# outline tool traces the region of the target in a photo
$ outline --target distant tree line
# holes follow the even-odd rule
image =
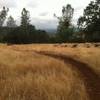
[[[0,12],[0,42],[16,44],[36,43],[55,43],[72,42],[100,42],[100,1],[98,0],[94,0],[96,1],[91,1],[90,3],[84,10],[83,16],[82,16],[78,19],[77,26],[74,26],[72,22],[74,12],[74,8],[69,4],[63,7],[62,10],[62,16],[60,17],[55,16],[57,15],[53,15],[59,20],[59,24],[57,29],[57,33],[51,35],[46,32],[47,31],[41,30],[37,30],[34,25],[30,24],[30,15],[29,11],[24,8],[23,9],[21,13],[21,21],[20,26],[17,26],[16,22],[12,16],[7,17],[9,10],[8,8],[3,7],[3,8]],[[5,20],[7,20],[6,22],[6,26],[4,26]]]
[[[9,10],[7,7],[7,10],[4,6],[2,10],[0,13],[0,42],[10,43],[17,44],[33,43],[47,43],[51,40],[49,40],[49,35],[45,32],[47,31],[41,30],[36,30],[35,26],[31,25],[30,22],[30,16],[29,11],[27,11],[24,7],[21,14],[21,25],[19,26],[17,26],[16,22],[12,16],[9,16],[6,23],[6,26],[3,26],[7,16],[7,14]]]

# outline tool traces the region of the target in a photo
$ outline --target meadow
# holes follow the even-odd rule
[[[93,99],[98,100],[95,96],[90,98],[90,94],[95,92],[94,88],[92,93],[91,91],[90,93],[88,92],[84,77],[80,75],[82,74],[77,70],[73,70],[80,66],[75,63],[75,66],[74,63],[77,59],[77,62],[83,62],[79,64],[85,64],[93,70],[93,74],[98,76],[99,77],[100,77],[100,44],[93,44],[87,43],[83,44],[39,44],[19,45],[12,45],[0,44],[0,100],[95,100]],[[63,55],[71,58],[73,62],[69,62],[71,61],[69,60],[66,62],[59,56]],[[98,79],[94,81],[100,82],[99,78]],[[93,87],[93,88],[100,85],[96,84],[98,85]],[[100,93],[100,91],[98,91],[97,90],[98,94]],[[98,98],[100,95],[98,95],[97,96]],[[91,85],[90,88],[92,83],[90,84],[87,85]],[[92,80],[89,81],[92,82]],[[88,78],[89,79],[90,75]]]

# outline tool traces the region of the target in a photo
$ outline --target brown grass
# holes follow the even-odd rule
[[[44,51],[48,52],[46,51],[50,52],[59,53],[69,56],[71,56],[73,58],[86,63],[90,65],[96,72],[97,73],[100,75],[100,46],[96,47],[94,46],[96,45],[100,45],[100,44],[94,44],[87,43],[83,44],[58,44],[54,45],[56,44],[52,45],[53,44],[48,45],[44,44],[45,45],[41,44],[43,45],[37,44],[31,45],[27,45],[27,50],[30,51],[34,50],[37,51]],[[22,45],[23,46],[18,47],[20,46],[14,46],[15,49],[22,50],[26,50],[26,46]]]
[[[88,97],[88,95],[85,88],[84,83],[80,78],[80,77],[76,72],[71,69],[71,65],[69,64],[67,65],[63,62],[59,60],[53,59],[53,58],[37,54],[32,51],[37,50],[37,51],[41,50],[52,51],[56,52],[65,53],[67,49],[64,48],[66,47],[61,48],[60,46],[55,47],[52,45],[18,45],[8,46],[1,44],[0,47],[0,100],[89,100]],[[68,51],[71,52],[73,52],[74,55],[73,49],[72,51]]]

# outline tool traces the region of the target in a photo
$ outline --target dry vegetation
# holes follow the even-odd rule
[[[82,44],[77,46],[72,44],[68,44],[44,45],[39,45],[34,44],[30,45],[13,45],[9,46],[1,44],[0,47],[0,100],[89,100],[83,80],[82,80],[77,72],[71,69],[72,65],[68,64],[67,65],[62,61],[49,57],[35,53],[33,52],[36,51],[45,51],[57,53],[62,53],[62,54],[71,56],[76,59],[83,61],[91,65],[99,75],[100,69],[100,52],[99,47],[94,47],[92,44],[91,48],[87,48],[86,45]]]
[[[4,45],[3,47],[1,44],[0,49],[0,99],[3,100],[28,100],[26,99],[33,100],[64,100],[69,99],[67,100],[72,100],[73,96],[76,100],[83,100],[87,98],[86,92],[85,90],[84,83],[78,78],[77,74],[70,69],[70,65],[66,66],[63,62],[60,62],[54,59],[36,54],[33,52],[31,52],[27,51],[27,47],[26,46],[26,51],[17,50],[17,49],[17,48],[13,47],[10,48]],[[14,49],[16,49],[16,50],[13,50]]]
[[[30,50],[42,51],[51,52],[59,54],[68,55],[66,56],[71,56],[73,58],[86,63],[89,64],[100,76],[100,46],[99,42],[98,44],[93,43],[95,44],[88,43],[84,43],[86,44],[58,44],[54,45],[56,44],[52,45],[53,44],[47,45],[38,45],[40,44],[36,45],[32,46],[34,45],[27,45],[27,49]],[[22,47],[24,51],[26,47],[24,45],[19,47],[17,46],[15,46],[17,49],[22,50]]]

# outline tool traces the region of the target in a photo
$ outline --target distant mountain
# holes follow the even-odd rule
[[[57,29],[45,29],[47,33],[56,33],[57,31]]]

